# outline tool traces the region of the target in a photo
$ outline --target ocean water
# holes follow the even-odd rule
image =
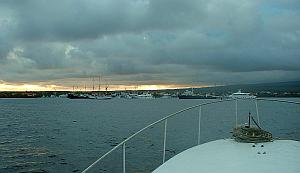
[[[127,137],[147,125],[169,114],[184,108],[213,100],[190,100],[168,99],[134,99],[130,100],[122,99],[100,100],[75,100],[56,98],[49,99],[45,98],[37,99],[0,99],[0,173],[29,172],[44,172],[55,173],[80,172],[98,158]],[[164,124],[157,124],[126,144],[126,164],[127,172],[142,173],[151,172],[162,163],[163,136]],[[277,138],[300,140],[300,106],[283,103],[267,102],[259,101],[258,104],[261,127],[270,132]],[[226,102],[207,106],[202,108],[201,130],[201,143],[223,138],[231,138],[231,132],[235,124],[235,102]],[[168,120],[166,154],[166,160],[184,150],[197,144],[198,109],[192,109]],[[122,171],[122,153],[121,148],[114,152],[93,168],[90,172],[118,173]],[[255,103],[251,101],[238,101],[238,123],[246,123],[249,112],[256,117]],[[293,99],[288,100],[300,101],[300,99]]]

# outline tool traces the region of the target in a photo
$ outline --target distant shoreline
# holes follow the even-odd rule
[[[195,94],[204,95],[208,95],[220,97],[225,97],[231,94],[237,92],[240,88],[244,92],[249,93],[258,97],[267,97],[286,98],[290,97],[291,98],[296,98],[300,97],[300,81],[295,81],[291,82],[266,83],[256,84],[252,84],[230,85],[220,86],[200,88],[189,88],[173,89],[151,90],[134,90],[112,91],[82,91],[78,90],[70,91],[0,91],[0,98],[30,98],[53,97],[58,97],[62,95],[65,95],[69,93],[89,94],[104,95],[121,95],[125,93],[131,93],[135,94],[150,93],[155,97],[158,98],[166,94],[178,96],[188,90],[193,92]]]

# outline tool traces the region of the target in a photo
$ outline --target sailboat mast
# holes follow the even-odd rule
[[[101,76],[99,76],[98,81],[98,90],[101,91]]]
[[[94,91],[95,90],[94,81],[94,77],[92,77],[93,90]]]

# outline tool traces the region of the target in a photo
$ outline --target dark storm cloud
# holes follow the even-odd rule
[[[18,28],[23,28],[15,31],[18,37],[27,40],[37,40],[41,39],[58,40],[71,40],[93,38],[105,35],[128,32],[141,32],[150,29],[159,29],[174,30],[191,26],[198,20],[201,15],[200,7],[202,5],[196,1],[166,0],[165,1],[155,0],[150,1],[146,0],[130,0],[126,1],[106,0],[90,0],[86,1],[78,0],[55,0],[51,1],[45,0],[27,0],[23,1],[13,1],[6,6],[15,11],[15,15]]]
[[[250,0],[237,1],[233,0],[185,0],[129,0],[125,1],[109,0],[66,0],[62,1],[30,0],[18,1],[0,1],[0,80],[29,80],[38,80],[59,79],[75,77],[85,77],[101,74],[120,81],[121,78],[134,82],[165,81],[173,83],[226,83],[299,80],[300,62],[300,6],[299,1],[295,0],[281,2]]]
[[[0,5],[0,62],[2,62],[5,56],[6,56],[10,49],[11,49],[15,46],[11,43],[11,34],[10,30],[13,29],[13,22],[9,20],[9,16],[11,15],[12,11],[8,9],[7,9]]]

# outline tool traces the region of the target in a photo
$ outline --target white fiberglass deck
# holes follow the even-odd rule
[[[221,139],[223,140],[218,140],[199,145],[184,151],[175,156],[156,169],[153,173],[300,173],[300,142],[289,140],[277,140],[270,142],[256,144],[250,143],[239,143],[231,139]]]

